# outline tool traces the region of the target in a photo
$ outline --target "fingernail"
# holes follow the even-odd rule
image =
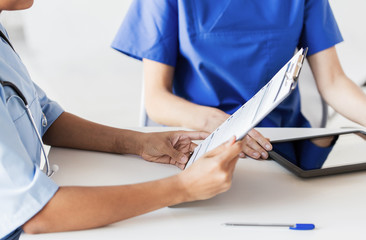
[[[271,150],[271,145],[267,144],[265,146],[266,150]]]
[[[245,154],[241,152],[239,155],[240,158],[244,158],[245,156]]]
[[[257,158],[261,155],[257,152],[256,152],[252,154],[254,155],[253,156]]]
[[[180,160],[181,163],[186,163],[188,159],[187,160],[187,156],[182,156]]]
[[[261,154],[263,158],[267,158],[268,156],[269,155],[265,152],[262,152]]]

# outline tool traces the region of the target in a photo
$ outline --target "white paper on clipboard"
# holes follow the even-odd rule
[[[297,87],[297,80],[301,70],[308,49],[300,49],[276,74],[273,78],[250,99],[243,105],[205,139],[197,146],[186,166],[187,169],[193,162],[207,152],[215,148],[228,140],[235,135],[237,140],[241,140],[244,136],[262,120],[286,98]]]

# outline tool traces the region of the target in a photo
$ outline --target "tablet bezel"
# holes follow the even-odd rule
[[[285,158],[281,155],[274,151],[270,151],[269,154],[270,158],[277,162],[283,167],[297,176],[303,178],[309,178],[325,176],[333,175],[338,174],[348,173],[366,170],[366,163],[360,163],[341,166],[325,168],[324,169],[304,170],[294,164]],[[322,137],[337,136],[348,134],[355,134],[359,133],[365,135],[366,135],[366,132],[358,130],[348,132],[332,134],[324,134],[317,136],[305,137],[301,137],[294,139],[289,140],[277,141],[278,142],[291,142],[299,140],[311,139],[316,138]]]

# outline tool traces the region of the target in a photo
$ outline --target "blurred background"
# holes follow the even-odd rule
[[[68,111],[90,120],[117,127],[133,127],[138,126],[142,81],[142,62],[127,57],[114,50],[110,46],[132,0],[114,0],[102,1],[80,0],[76,1],[68,0],[35,0],[33,7],[27,10],[14,12],[4,12],[0,14],[1,22],[7,29],[13,44],[25,63],[34,81],[44,89],[49,97],[57,101]],[[338,53],[343,67],[346,73],[356,84],[361,85],[366,81],[366,29],[364,25],[366,21],[366,0],[329,0],[345,41],[337,46]],[[356,124],[349,122],[329,109],[328,127],[356,126]],[[310,90],[312,95],[315,90]]]

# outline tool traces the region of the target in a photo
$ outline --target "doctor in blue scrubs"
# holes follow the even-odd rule
[[[334,46],[343,40],[329,4],[327,0],[170,0],[134,0],[112,44],[113,48],[136,59],[143,60],[144,68],[145,104],[148,115],[155,122],[166,125],[182,126],[202,131],[211,132],[269,81],[274,75],[293,55],[297,48],[308,47],[308,60],[316,81],[319,92],[328,104],[344,116],[366,127],[366,98],[362,91],[343,72]],[[265,118],[258,126],[263,127],[311,127],[300,111],[300,94],[297,88],[282,104]],[[258,138],[258,132],[252,130],[244,140],[250,144],[244,144],[246,154],[254,158],[267,158],[266,146]]]
[[[233,171],[242,148],[242,143],[234,138],[210,152],[184,171],[174,176],[154,181],[123,186],[97,187],[74,187],[59,186],[50,178],[56,169],[48,166],[44,173],[40,168],[41,149],[44,141],[48,145],[125,154],[138,154],[148,161],[174,164],[183,169],[195,145],[191,140],[204,138],[208,134],[201,132],[185,132],[143,133],[109,127],[90,122],[66,112],[55,102],[49,99],[45,94],[31,79],[26,69],[11,43],[4,27],[0,23],[0,177],[0,239],[18,239],[21,233],[38,233],[87,229],[102,226],[164,207],[187,201],[206,199],[225,191],[230,187]],[[33,0],[0,0],[0,10],[16,10],[29,8],[33,4]]]

